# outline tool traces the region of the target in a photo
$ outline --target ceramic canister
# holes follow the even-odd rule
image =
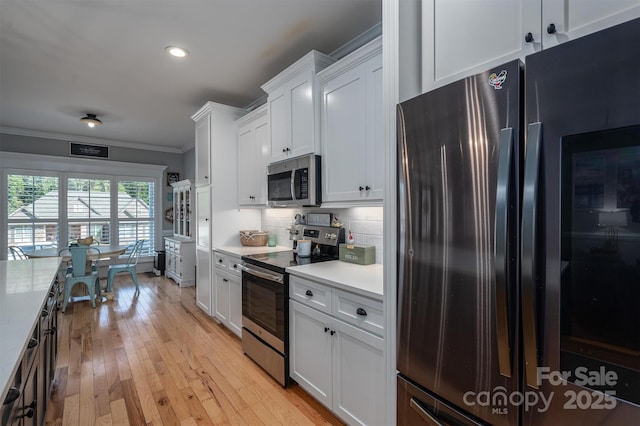
[[[297,253],[299,257],[309,257],[311,253],[311,240],[299,240],[297,243]]]

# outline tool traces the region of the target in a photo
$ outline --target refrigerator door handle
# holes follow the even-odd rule
[[[523,190],[522,225],[521,236],[522,240],[521,253],[521,301],[524,355],[526,384],[533,388],[538,389],[538,358],[536,320],[536,273],[537,269],[536,246],[536,237],[537,225],[536,221],[537,209],[537,195],[538,189],[540,160],[542,148],[542,123],[538,122],[529,124],[527,142]]]
[[[505,128],[500,131],[498,172],[496,194],[495,221],[494,265],[495,277],[495,298],[496,324],[498,351],[498,362],[501,375],[510,378],[512,374],[511,357],[511,348],[509,337],[508,299],[507,292],[509,257],[508,251],[509,235],[509,223],[510,199],[513,171],[513,128]]]
[[[443,422],[438,419],[436,415],[432,413],[427,409],[423,407],[415,397],[412,397],[410,401],[410,407],[428,424],[438,426],[445,426]]]

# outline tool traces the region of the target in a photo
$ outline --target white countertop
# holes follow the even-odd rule
[[[28,342],[40,317],[40,312],[48,296],[49,290],[57,272],[62,259],[58,257],[45,258],[16,261],[0,261],[0,333],[2,345],[0,352],[0,386],[2,386],[2,393],[0,401],[4,401],[10,386],[10,382],[25,351]]]
[[[292,250],[292,247],[282,246],[268,247],[270,246],[221,246],[213,248],[214,251],[221,252],[229,255],[236,256],[253,255],[253,254],[285,251]]]
[[[379,264],[365,265],[361,265],[337,260],[325,262],[294,266],[285,269],[291,274],[316,281],[328,285],[378,300],[383,301],[383,265]]]

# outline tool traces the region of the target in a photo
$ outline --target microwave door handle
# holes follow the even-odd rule
[[[291,196],[292,200],[296,200],[295,189],[295,185],[296,171],[294,170],[292,170],[291,175],[290,190],[291,188]]]
[[[513,128],[505,128],[500,131],[498,173],[496,193],[495,220],[494,260],[495,282],[495,302],[496,326],[498,350],[498,362],[501,375],[508,378],[512,376],[511,355],[511,348],[509,334],[508,296],[509,274],[509,216],[511,199],[513,168]]]
[[[538,122],[529,124],[527,142],[523,190],[521,258],[521,297],[523,340],[526,384],[535,389],[539,388],[537,376],[538,372],[538,358],[536,320],[536,293],[537,253],[536,240],[537,226],[536,219],[538,204],[537,196],[540,177],[539,172],[542,143],[542,123]]]

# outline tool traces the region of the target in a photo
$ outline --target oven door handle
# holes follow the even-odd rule
[[[239,268],[243,271],[255,276],[265,279],[283,284],[283,276],[281,275],[260,271],[243,264],[238,264]]]

